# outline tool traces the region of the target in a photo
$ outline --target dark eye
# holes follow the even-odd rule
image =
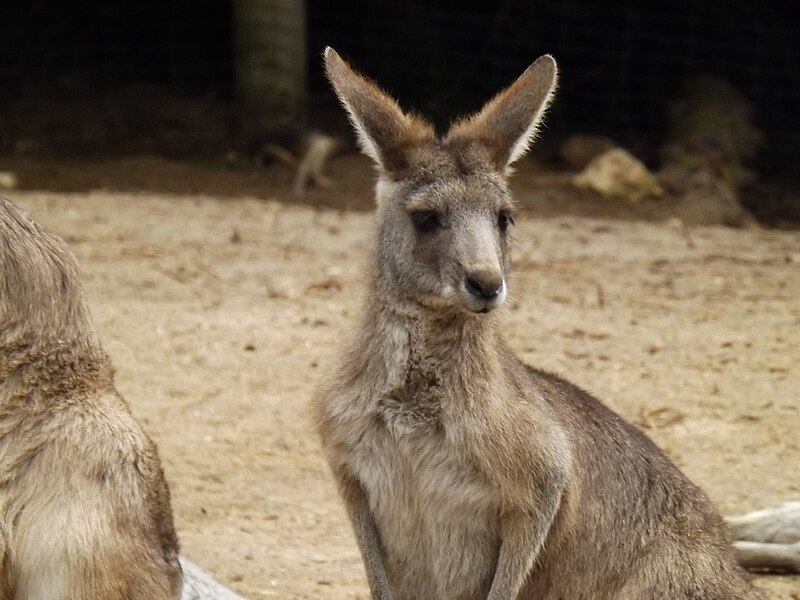
[[[501,231],[506,231],[509,225],[514,225],[515,223],[513,215],[510,211],[506,210],[501,210],[498,215],[498,226]]]
[[[433,211],[415,211],[409,214],[417,231],[425,233],[434,231],[442,225],[438,214]]]

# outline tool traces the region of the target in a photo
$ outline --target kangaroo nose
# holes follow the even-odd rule
[[[483,300],[493,300],[502,292],[503,280],[501,273],[491,270],[476,270],[467,275],[465,284],[468,291],[474,296]]]

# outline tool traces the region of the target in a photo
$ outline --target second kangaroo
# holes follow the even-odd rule
[[[706,495],[683,475],[646,436],[587,393],[567,381],[524,365],[504,342],[498,310],[506,299],[513,206],[507,183],[508,168],[528,147],[555,88],[557,64],[547,55],[535,61],[520,78],[471,118],[458,122],[441,138],[426,121],[403,112],[393,100],[328,49],[325,54],[326,72],[354,125],[363,149],[379,166],[377,230],[372,253],[366,303],[356,336],[342,352],[338,367],[313,405],[316,425],[359,544],[373,597],[381,600],[565,599],[728,600],[761,598],[733,560],[724,522]]]

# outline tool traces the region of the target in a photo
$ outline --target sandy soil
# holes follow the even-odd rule
[[[261,199],[96,192],[66,193],[25,191],[6,194],[67,240],[78,258],[97,326],[118,368],[117,384],[137,417],[158,442],[172,490],[177,522],[184,552],[248,598],[368,598],[360,560],[307,417],[308,398],[357,313],[370,226],[370,214],[320,208],[294,207]],[[513,297],[506,321],[511,344],[527,361],[566,376],[598,395],[622,415],[640,425],[729,514],[800,498],[800,299],[800,237],[799,233],[702,227],[687,231],[672,223],[557,216],[536,219],[529,211],[518,219]],[[760,577],[757,582],[778,598],[800,598],[800,577]]]

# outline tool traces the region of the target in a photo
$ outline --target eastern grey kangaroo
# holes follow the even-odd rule
[[[26,213],[0,198],[0,600],[240,600],[185,558],[179,558],[168,489],[155,446],[131,415],[127,405],[114,388],[113,368],[96,335],[78,278],[76,262],[61,239],[41,228]],[[181,592],[181,563],[186,578]]]
[[[182,575],[178,560],[178,544],[173,525],[169,494],[155,446],[130,415],[127,405],[113,387],[113,368],[95,333],[79,282],[75,262],[61,240],[38,226],[28,215],[0,198],[0,558],[0,598],[22,600],[146,600],[179,598]]]
[[[477,114],[454,124],[442,138],[422,119],[402,111],[397,103],[328,48],[325,53],[326,73],[353,124],[363,150],[378,164],[377,224],[368,276],[368,291],[359,328],[313,406],[314,421],[360,546],[373,598],[384,600],[560,599],[727,600],[762,598],[733,560],[726,525],[708,498],[641,432],[569,381],[522,364],[503,339],[500,311],[507,294],[513,204],[507,185],[509,166],[526,152],[556,87],[556,62],[544,55]]]

